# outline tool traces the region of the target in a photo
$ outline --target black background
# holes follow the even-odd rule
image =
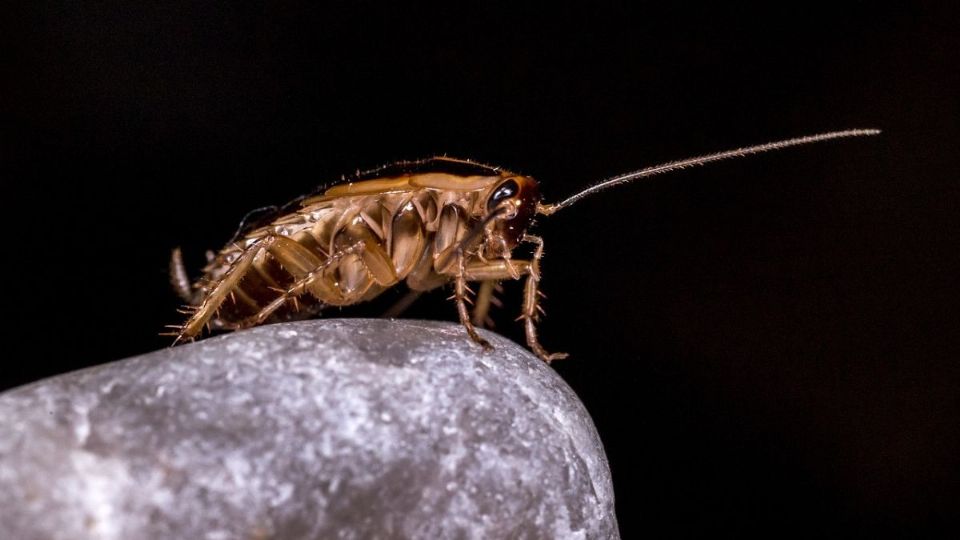
[[[547,348],[571,352],[571,359],[554,364],[591,410],[611,461],[623,537],[711,537],[717,533],[832,536],[840,531],[902,536],[957,526],[960,495],[960,414],[957,322],[960,99],[958,12],[928,6],[886,8],[867,2],[821,9],[790,2],[778,7],[665,7],[658,3],[545,9],[471,2],[431,9],[367,4],[336,5],[208,3],[156,6],[88,2],[8,9],[5,18],[0,134],[4,211],[4,350],[1,387],[164,347],[161,326],[180,321],[165,275],[170,248],[182,245],[191,269],[202,267],[204,249],[220,247],[248,209],[284,201],[357,169],[444,152],[497,164],[536,176],[553,202],[603,177],[667,160],[785,137],[853,127],[882,127],[882,137],[823,144],[676,173],[599,195],[536,225],[547,244],[543,286],[549,297],[541,335]],[[519,309],[519,288],[513,286],[497,316],[500,331],[522,343],[522,329],[510,321]],[[420,303],[409,316],[455,320],[455,309],[438,293]]]

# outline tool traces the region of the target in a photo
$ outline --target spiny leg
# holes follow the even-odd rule
[[[273,313],[287,302],[307,293],[312,282],[323,275],[328,269],[348,255],[361,252],[365,246],[361,241],[353,245],[332,254],[325,260],[296,281],[285,290],[281,290],[281,295],[274,299],[257,313],[231,326],[231,328],[238,329],[248,328],[259,325],[266,321]]]
[[[477,343],[487,350],[492,350],[492,345],[478,334],[470,318],[468,310],[466,305],[468,300],[469,289],[467,285],[463,252],[459,249],[457,255],[457,275],[455,279],[455,296],[460,321],[473,341]]]
[[[554,360],[562,359],[567,357],[567,353],[548,353],[541,345],[538,340],[535,324],[542,310],[539,304],[539,298],[541,294],[539,290],[540,271],[539,264],[543,256],[544,245],[541,237],[525,234],[523,238],[523,242],[530,242],[537,245],[530,266],[524,288],[524,300],[523,311],[520,318],[524,319],[526,337],[528,346],[543,360],[548,363]]]
[[[188,321],[179,329],[174,344],[186,339],[191,339],[200,333],[203,328],[250,269],[256,256],[263,250],[268,249],[276,239],[274,235],[265,236],[246,248],[238,258],[218,281],[211,291],[204,298]]]
[[[524,319],[528,346],[538,357],[547,362],[568,357],[565,353],[548,353],[540,344],[537,338],[535,323],[542,311],[539,305],[538,300],[541,295],[538,286],[540,276],[538,264],[543,255],[543,241],[538,237],[528,235],[524,237],[524,241],[535,243],[537,247],[532,261],[513,260],[509,261],[501,259],[479,264],[472,264],[464,269],[461,262],[459,274],[453,276],[456,280],[458,288],[463,280],[464,297],[466,293],[466,280],[477,281],[516,279],[521,275],[527,275],[524,293],[525,297],[523,310],[518,319]],[[466,306],[457,301],[462,323],[466,313]],[[463,324],[470,330],[472,325]]]

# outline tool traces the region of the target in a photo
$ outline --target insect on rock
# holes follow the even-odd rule
[[[265,215],[248,214],[234,238],[216,254],[211,254],[202,278],[191,285],[178,248],[171,258],[171,280],[177,293],[188,303],[189,320],[174,328],[175,343],[196,338],[204,329],[235,330],[271,322],[316,316],[326,307],[350,305],[367,301],[404,281],[414,295],[452,283],[459,320],[474,341],[488,349],[491,345],[478,334],[474,325],[484,323],[497,281],[525,279],[521,315],[529,348],[546,363],[567,355],[547,352],[538,341],[536,325],[541,314],[539,287],[544,240],[527,232],[537,215],[549,216],[594,193],[636,180],[696,165],[833,139],[879,134],[878,130],[854,129],[795,138],[670,162],[612,177],[555,204],[543,203],[536,179],[499,168],[447,157],[399,163],[357,175],[353,180],[300,198],[279,209],[269,209]],[[520,244],[531,244],[532,257],[522,260],[511,257]],[[471,313],[471,282],[481,282],[476,302]]]

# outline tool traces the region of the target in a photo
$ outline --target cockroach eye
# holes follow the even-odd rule
[[[510,179],[498,186],[489,199],[487,207],[489,212],[497,207],[502,201],[515,196],[519,192],[519,187],[516,181],[512,179]]]

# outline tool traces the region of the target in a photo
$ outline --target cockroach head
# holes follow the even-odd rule
[[[531,224],[541,201],[541,197],[537,181],[532,177],[508,174],[489,192],[486,201],[486,210],[488,215],[503,214],[494,220],[491,233],[487,238],[488,249],[498,250],[504,248],[511,250],[519,244],[524,234]],[[492,243],[501,244],[495,248]]]

